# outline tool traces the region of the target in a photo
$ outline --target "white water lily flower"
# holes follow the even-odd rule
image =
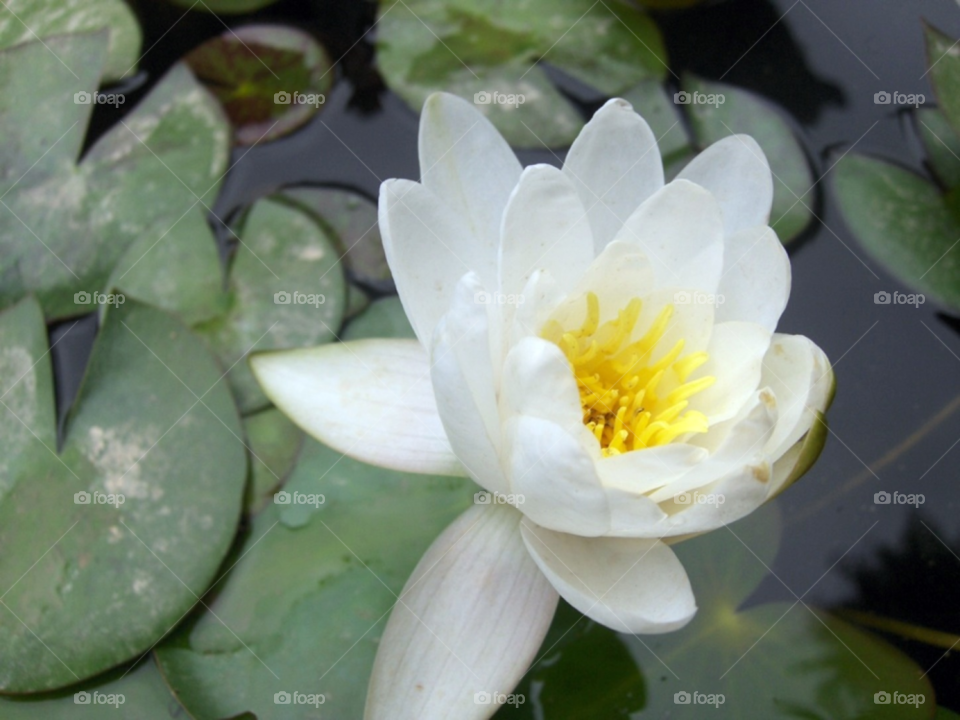
[[[752,512],[804,472],[822,448],[825,427],[820,420],[832,397],[833,375],[825,354],[807,338],[773,332],[789,297],[790,260],[769,223],[773,189],[771,173],[761,148],[749,136],[730,136],[702,152],[668,185],[652,130],[625,100],[611,100],[597,112],[571,147],[562,170],[544,164],[522,168],[505,141],[474,107],[452,95],[436,94],[425,102],[419,140],[422,181],[388,180],[380,188],[380,228],[397,289],[418,340],[366,340],[256,356],[251,364],[268,396],[307,432],[345,454],[376,465],[418,473],[467,474],[488,492],[438,538],[413,573],[384,631],[369,688],[366,718],[485,718],[498,709],[483,693],[509,693],[534,659],[560,596],[599,624],[630,633],[662,633],[684,626],[697,611],[689,580],[668,543],[718,528]]]

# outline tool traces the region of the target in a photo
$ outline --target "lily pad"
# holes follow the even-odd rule
[[[271,503],[253,519],[251,532],[238,552],[239,561],[215,588],[216,596],[209,613],[202,613],[157,648],[156,655],[166,679],[196,720],[212,720],[248,711],[261,720],[289,718],[291,707],[275,704],[275,693],[323,696],[322,704],[299,704],[303,717],[362,718],[367,685],[379,638],[396,597],[424,551],[447,524],[469,505],[475,486],[463,479],[412,476],[360,463],[307,438],[298,465],[282,489],[291,498],[288,504]]]
[[[57,35],[95,31],[104,28],[109,29],[109,39],[107,43],[107,59],[102,73],[104,82],[116,80],[133,73],[139,60],[142,39],[138,21],[127,3],[122,0],[5,0],[0,8],[0,49]],[[61,58],[68,66],[70,58]]]
[[[345,311],[346,289],[339,254],[330,235],[307,214],[285,204],[268,198],[255,203],[242,225],[239,243],[229,271],[230,309],[223,317],[197,326],[197,330],[208,339],[221,361],[229,383],[243,414],[266,407],[269,403],[244,360],[249,352],[318,345],[336,337]]]
[[[947,200],[933,183],[905,169],[884,161],[850,153],[838,163],[834,171],[834,188],[845,221],[864,248],[899,279],[953,309],[960,309],[960,250],[955,245],[960,237],[960,225]]]
[[[268,504],[274,492],[293,469],[304,439],[304,433],[276,408],[269,408],[255,414],[247,416],[243,421],[250,454],[250,483],[248,487],[245,508],[248,513],[256,513]]]
[[[77,293],[91,294],[103,290],[117,261],[132,244],[145,235],[161,238],[201,201],[212,205],[229,156],[227,125],[217,105],[183,65],[176,65],[138,106],[93,145],[77,165],[91,106],[75,102],[75,95],[95,92],[106,57],[105,32],[57,37],[0,51],[0,134],[5,138],[0,157],[2,167],[0,221],[0,307],[8,306],[31,292],[37,295],[48,317],[61,318],[89,312],[91,307],[74,298]],[[197,243],[210,242],[210,231],[196,222],[186,221]]]
[[[623,0],[594,4],[584,0],[539,0],[523,3],[503,3],[496,0],[413,0],[393,6],[382,6],[378,24],[377,55],[379,68],[388,85],[417,111],[430,92],[443,89],[475,102],[512,145],[525,147],[562,146],[571,143],[583,125],[577,110],[554,88],[538,63],[542,60],[608,95],[618,94],[646,78],[662,79],[666,73],[665,50],[658,28],[644,13]]]
[[[327,226],[338,240],[338,246],[349,276],[358,282],[380,292],[393,292],[394,286],[386,258],[378,225],[378,213],[376,203],[353,191],[337,188],[293,187],[283,191],[281,197],[288,199],[306,211],[312,213],[319,222]]]
[[[950,188],[960,185],[960,137],[940,109],[924,107],[916,111],[915,116],[919,134],[927,154],[927,160],[936,176],[946,188]]]
[[[742,133],[752,136],[764,151],[774,177],[774,195],[771,216],[771,225],[783,243],[787,243],[801,233],[813,218],[812,206],[816,198],[810,191],[814,184],[813,174],[806,155],[796,135],[786,120],[783,112],[758,96],[741,88],[688,76],[684,78],[683,87],[690,99],[708,97],[723,98],[723,103],[691,102],[685,105],[689,113],[693,132],[700,150],[729,135]]]
[[[294,28],[266,25],[250,25],[226,32],[217,38],[211,39],[189,53],[183,60],[220,102],[234,129],[235,143],[242,145],[252,145],[288,134],[305,123],[322,108],[333,79],[331,62],[323,48],[309,35]]]
[[[649,681],[647,712],[657,718],[678,712],[677,703],[687,704],[683,717],[726,718],[760,717],[767,718],[828,717],[832,719],[930,717],[933,712],[933,691],[920,669],[896,648],[821,611],[786,601],[745,608],[741,605],[772,565],[780,523],[770,504],[763,510],[727,528],[673,546],[687,570],[698,602],[698,614],[690,624],[677,632],[648,638],[623,637]],[[874,704],[874,694],[882,691],[924,695],[927,703],[918,714],[915,706]],[[704,704],[713,695],[715,704]],[[805,588],[794,588],[800,596]]]
[[[195,0],[169,0],[174,4],[191,9],[218,14],[240,14],[257,11],[275,3],[279,0],[204,0],[198,4]]]
[[[144,652],[172,628],[206,590],[229,547],[239,518],[245,475],[245,460],[238,417],[228,391],[217,384],[220,374],[202,343],[170,315],[132,301],[107,312],[66,426],[62,448],[57,451],[51,366],[41,308],[30,298],[0,316],[0,376],[6,385],[0,422],[3,459],[0,472],[0,586],[7,588],[0,617],[0,691],[10,693],[36,692],[70,685]]]
[[[100,720],[107,718],[118,720],[183,720],[186,716],[185,710],[172,694],[152,659],[147,657],[131,670],[124,667],[118,668],[102,676],[65,690],[20,697],[0,697],[0,715],[6,720]]]
[[[368,294],[356,284],[351,282],[347,286],[347,294],[346,307],[344,315],[344,320],[348,320],[357,316],[362,313],[369,307],[371,300]]]
[[[368,309],[348,324],[343,334],[343,340],[355,340],[369,338],[405,338],[412,339],[416,337],[398,297],[394,296],[378,300],[372,303]]]
[[[960,133],[960,51],[955,40],[931,26],[925,26],[925,35],[930,79],[937,97],[940,108],[956,132]]]

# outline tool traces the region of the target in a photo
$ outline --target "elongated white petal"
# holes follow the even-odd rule
[[[684,626],[694,615],[697,608],[690,584],[683,567],[670,548],[656,539],[612,538],[586,538],[551,531],[524,520],[521,526],[523,539],[537,564],[565,600],[578,610],[597,622],[620,632],[652,634],[668,632]]]
[[[531,664],[551,622],[559,596],[534,563],[522,541],[518,525],[521,514],[507,506],[486,505],[470,507],[438,537],[413,572],[393,610],[382,637],[370,681],[365,720],[482,720],[494,714],[499,705],[477,703],[474,697],[480,693],[510,693]]]
[[[705,459],[708,453],[704,448],[677,442],[604,458],[598,462],[597,469],[604,486],[635,493],[646,493],[669,484],[688,472]]]
[[[679,173],[678,178],[692,181],[706,188],[715,196],[723,211],[725,232],[728,237],[743,229],[769,223],[773,194],[773,178],[764,152],[753,138],[747,135],[732,135],[713,144],[697,156]]]
[[[634,211],[616,236],[616,240],[638,246],[651,261],[657,280],[657,287],[682,287],[700,290],[705,293],[713,293],[719,282],[724,251],[724,227],[720,206],[710,192],[697,184],[684,180],[675,180],[656,192]]]
[[[378,210],[379,224],[385,252],[403,307],[421,343],[429,349],[432,333],[441,316],[447,311],[456,285],[462,276],[476,267],[481,260],[479,244],[461,217],[454,213],[423,185],[407,180],[388,180],[381,185]]]
[[[503,348],[505,352],[526,337],[538,336],[543,326],[563,300],[565,296],[549,272],[537,269],[533,274],[523,290],[524,302],[516,308],[512,324],[506,328]]]
[[[610,517],[606,494],[597,477],[593,458],[587,451],[580,437],[550,421],[528,416],[518,416],[507,421],[504,426],[504,445],[511,492],[524,496],[521,510],[537,524],[553,529],[585,536],[603,535],[609,529]]]
[[[463,467],[454,455],[441,423],[430,380],[430,370],[426,352],[415,340],[383,339],[330,344],[319,347],[258,354],[251,357],[250,365],[262,388],[271,401],[307,433],[340,452],[367,463],[402,471],[443,475],[464,475]]]
[[[754,226],[740,231],[725,240],[723,273],[717,291],[724,301],[717,306],[717,322],[737,320],[756,323],[772,332],[776,326],[789,298],[791,286],[791,267],[789,257],[774,231],[766,226]]]
[[[509,200],[502,222],[499,267],[501,293],[509,297],[520,295],[533,273],[540,269],[549,271],[562,291],[568,292],[587,269],[594,257],[593,241],[587,214],[573,182],[563,172],[549,165],[533,165],[525,169]]]
[[[754,323],[734,321],[715,324],[707,351],[710,359],[698,370],[698,376],[714,376],[715,383],[690,399],[690,408],[705,413],[712,425],[732,418],[742,409],[749,398],[754,395],[760,383],[762,363],[770,343],[771,335],[769,331]]]
[[[451,94],[437,93],[427,98],[422,112],[419,139],[421,179],[424,185],[445,203],[469,228],[472,248],[470,269],[478,273],[484,285],[491,290],[496,287],[497,273],[496,266],[502,216],[511,192],[521,176],[521,165],[507,143],[489,121],[470,103]]]
[[[614,99],[607,102],[586,125],[572,145],[566,158],[563,170],[575,183],[590,220],[596,253],[600,253],[613,238],[626,220],[639,205],[663,185],[663,167],[656,139],[646,122],[635,112],[629,103],[621,99]]]
[[[772,459],[776,460],[798,441],[810,428],[818,412],[824,411],[833,378],[829,360],[820,348],[804,336],[776,334],[764,359],[761,384],[769,387],[776,397],[780,414],[777,426],[766,447]]]
[[[496,315],[498,309],[475,299],[484,291],[477,276],[471,272],[463,278],[458,285],[451,303],[451,310],[443,317],[434,334],[431,374],[438,411],[451,446],[471,477],[489,491],[507,492],[507,484],[499,459],[500,429],[495,380],[490,343],[491,329],[490,314]]]

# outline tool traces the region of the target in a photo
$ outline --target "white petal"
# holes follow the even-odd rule
[[[307,433],[340,452],[367,463],[402,471],[443,475],[464,475],[463,467],[454,454],[441,423],[430,380],[430,369],[426,352],[415,340],[383,339],[328,344],[319,347],[258,354],[251,357],[250,365],[262,388],[271,401]]]
[[[687,180],[675,180],[662,188],[644,202],[629,218],[616,236],[616,240],[635,245],[642,249],[652,263],[657,280],[657,287],[681,287],[701,290],[713,294],[720,278],[724,254],[724,229],[720,206],[709,191]]]
[[[427,98],[422,112],[419,139],[421,181],[466,224],[476,245],[470,268],[479,274],[484,285],[491,289],[496,287],[496,268],[501,219],[509,197],[521,174],[521,165],[506,142],[490,122],[470,103],[451,94],[437,93]]]
[[[404,309],[421,343],[428,348],[437,322],[447,310],[455,287],[460,278],[481,263],[479,243],[463,221],[424,186],[408,180],[389,180],[381,184],[378,213],[385,254]]]
[[[549,421],[533,417],[517,416],[504,424],[504,443],[511,493],[524,496],[519,508],[537,524],[553,529],[585,536],[596,536],[608,531],[610,518],[606,495],[597,477],[593,458],[584,448],[580,437]]]
[[[724,266],[717,293],[724,298],[717,308],[717,322],[736,320],[756,323],[773,332],[788,301],[791,287],[791,267],[789,257],[774,231],[766,226],[756,226],[741,231],[726,239],[724,253]]]
[[[512,348],[505,361],[500,396],[501,419],[506,420],[516,415],[527,415],[554,422],[572,433],[583,426],[581,405],[577,384],[569,363],[561,350],[551,342],[536,337],[527,337]]]
[[[497,386],[492,363],[489,314],[497,309],[474,299],[484,290],[476,274],[470,273],[464,277],[458,285],[449,311],[440,322],[434,334],[434,344],[431,354],[431,374],[438,411],[451,446],[471,477],[486,489],[499,492],[507,491],[507,483],[499,461],[500,424],[496,395]]]
[[[832,370],[828,359],[821,349],[805,336],[775,334],[764,360],[761,384],[770,388],[776,397],[780,415],[777,426],[767,446],[767,451],[774,460],[778,459],[809,430],[816,417],[817,412],[824,411],[833,379]]]
[[[587,215],[573,182],[563,172],[549,165],[533,165],[525,169],[508,203],[503,219],[499,262],[500,290],[504,295],[520,295],[534,271],[541,269],[549,271],[562,291],[568,292],[587,269],[594,257],[593,241]]]
[[[688,472],[705,459],[708,454],[704,448],[682,443],[676,442],[665,445],[624,453],[620,455],[604,458],[597,465],[597,470],[604,486],[634,493],[646,493],[669,484]]]
[[[773,178],[764,152],[752,137],[745,135],[732,135],[716,142],[697,156],[679,173],[678,178],[686,179],[705,187],[716,197],[723,211],[725,232],[728,237],[743,229],[769,223],[773,194]]]
[[[539,567],[565,600],[578,610],[597,622],[620,632],[654,634],[672,631],[684,626],[696,613],[696,604],[688,578],[680,562],[669,547],[655,539],[599,538],[586,538],[549,531],[526,520],[521,525],[523,539]]]
[[[521,515],[510,507],[493,505],[470,507],[435,540],[412,574],[392,612],[380,642],[369,685],[365,720],[480,720],[490,717],[499,706],[476,703],[477,693],[511,693],[533,660],[549,627],[558,601],[557,593],[536,566],[522,543],[518,526]]]
[[[575,183],[583,204],[587,208],[597,255],[613,239],[622,225],[637,207],[663,185],[663,169],[656,139],[646,122],[635,112],[629,103],[621,99],[614,99],[607,102],[584,127],[567,154],[563,170]]]
[[[690,398],[690,409],[700,411],[707,415],[711,425],[727,420],[735,416],[759,387],[763,359],[770,344],[771,335],[769,331],[753,323],[735,321],[715,324],[707,351],[710,359],[695,373],[697,377],[714,376],[714,384]]]
[[[543,326],[565,296],[549,272],[538,270],[533,273],[523,291],[523,302],[515,310],[513,322],[508,329],[509,333],[504,342],[504,347],[506,351],[526,337],[538,336]]]

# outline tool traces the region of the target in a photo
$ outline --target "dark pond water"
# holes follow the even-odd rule
[[[831,165],[848,149],[881,155],[922,171],[921,156],[903,117],[889,107],[874,105],[873,94],[882,90],[933,95],[924,73],[923,18],[955,37],[960,36],[960,9],[953,0],[731,0],[700,11],[658,16],[668,43],[672,71],[678,76],[687,71],[754,90],[783,106],[795,119],[818,178],[824,176],[808,199],[821,221],[791,247],[794,292],[779,329],[812,337],[835,363],[839,390],[829,417],[832,433],[818,465],[780,500],[786,523],[780,554],[754,600],[795,600],[791,590],[810,604],[826,608],[849,605],[960,634],[960,447],[960,324],[929,303],[919,308],[874,304],[875,292],[907,289],[864,253],[843,223],[831,194]],[[337,58],[347,52],[323,112],[303,130],[283,140],[238,153],[215,211],[224,220],[241,206],[286,184],[329,183],[351,186],[374,198],[382,178],[417,177],[416,115],[383,88],[370,64],[372,49],[366,40],[347,51],[372,19],[362,3],[300,2],[289,0],[255,16],[312,28]],[[175,59],[200,42],[224,30],[219,20],[194,13],[180,21],[182,10],[145,0],[137,8],[145,29],[144,49],[174,29],[147,54],[131,94],[137,99]],[[74,394],[96,326],[90,317],[80,322],[54,352],[61,410]],[[948,655],[931,672],[940,702],[960,711],[960,661]],[[921,508],[874,504],[874,494],[882,490],[925,495]],[[944,650],[898,640],[926,670]],[[865,564],[886,568],[874,582],[854,583],[851,569]],[[559,162],[552,152],[522,152],[523,162]],[[98,108],[91,138],[117,119]],[[70,325],[53,329],[55,340]],[[879,566],[884,553],[891,565]]]

